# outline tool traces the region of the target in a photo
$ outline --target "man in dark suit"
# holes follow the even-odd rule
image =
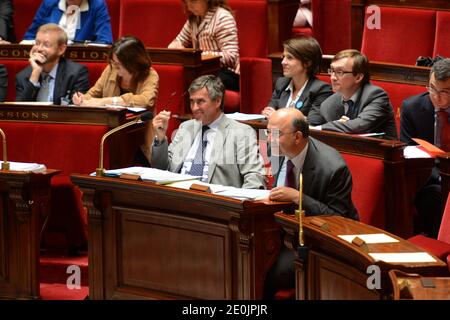
[[[336,54],[333,59],[330,66],[329,73],[331,77],[332,88],[335,93],[326,99],[320,106],[320,108],[315,107],[310,112],[308,116],[308,122],[319,129],[348,133],[362,134],[365,133],[384,133],[385,139],[397,139],[397,131],[394,117],[394,113],[387,94],[384,90],[374,85],[370,84],[369,63],[367,58],[358,51],[352,49],[350,50],[344,50]]]
[[[31,101],[52,102],[57,105],[70,103],[70,98],[76,91],[85,92],[89,89],[89,81],[87,68],[83,65],[71,61],[63,57],[67,47],[67,36],[63,29],[55,24],[47,24],[40,27],[36,35],[35,44],[30,51],[29,66],[16,75],[16,101]]]
[[[272,153],[272,160],[281,159],[277,161],[272,161],[272,170],[277,173],[275,180],[276,186],[270,192],[269,199],[276,201],[292,201],[298,203],[299,199],[299,174],[302,173],[303,179],[303,187],[302,204],[306,215],[338,215],[357,220],[359,219],[357,211],[352,202],[351,196],[352,188],[352,178],[346,163],[337,151],[329,146],[309,136],[309,126],[305,118],[300,111],[293,108],[284,108],[274,112],[270,117],[268,124],[268,137]],[[265,298],[271,298],[277,290],[289,288],[294,286],[294,263],[295,257],[292,251],[283,246],[277,261],[269,273],[265,285]]]
[[[11,0],[0,0],[0,44],[8,44],[16,40],[14,32],[13,13],[13,8]]]
[[[450,152],[450,147],[448,144],[449,136],[445,134],[443,129],[449,126],[450,112],[450,59],[448,58],[437,62],[431,67],[429,85],[427,86],[428,92],[410,97],[404,101],[401,108],[400,129],[400,139],[411,146],[416,144],[411,138],[419,138],[424,140],[439,147],[445,151]],[[442,215],[442,204],[439,170],[435,167],[428,182],[417,194],[415,200],[415,204],[418,212],[416,224],[416,233],[425,233],[431,237],[437,237]]]

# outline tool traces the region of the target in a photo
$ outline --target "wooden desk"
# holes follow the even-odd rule
[[[266,273],[277,257],[280,246],[279,226],[274,221],[273,212],[292,209],[292,203],[266,203],[237,200],[195,191],[183,190],[146,182],[133,182],[120,179],[100,178],[83,175],[72,175],[72,181],[82,189],[84,200],[89,212],[89,298],[94,299],[123,299],[127,298],[172,299],[258,299],[262,297],[263,283]]]
[[[296,299],[322,300],[327,299],[391,299],[393,290],[387,273],[393,269],[429,275],[439,275],[448,272],[446,264],[434,256],[435,262],[397,263],[388,263],[381,261],[377,261],[368,253],[393,253],[424,252],[422,249],[407,241],[374,227],[349,219],[337,216],[304,217],[304,239],[308,252],[306,261],[298,259],[295,264],[296,272]],[[285,245],[295,251],[298,246],[298,221],[294,216],[276,212],[275,217],[277,222],[281,224],[286,233],[284,241]],[[400,241],[393,243],[366,244],[361,247],[337,237],[337,235],[372,234],[375,233],[384,233]],[[367,284],[368,277],[373,274],[373,271],[368,274],[366,269],[370,266],[378,266],[380,271],[380,286],[376,289],[368,289]],[[319,220],[327,224],[327,230],[314,224]]]
[[[135,114],[127,116],[126,110],[111,109],[88,107],[49,106],[6,103],[0,103],[0,128],[6,128],[8,123],[12,125],[17,122],[24,122],[39,125],[39,123],[54,124],[82,125],[105,126],[105,132],[135,118]],[[126,167],[132,164],[136,151],[144,141],[145,129],[145,125],[134,125],[108,138],[107,142],[109,153],[109,168],[115,168]],[[36,160],[30,159],[16,159],[12,158],[12,160],[33,162]],[[14,132],[7,132],[8,141],[14,137]],[[97,160],[98,150],[97,146],[92,152]],[[39,143],[51,143],[51,136],[47,141],[42,141]],[[100,145],[100,140],[97,141],[96,146]],[[59,133],[55,130],[55,137]],[[59,164],[57,167],[63,169]],[[95,167],[91,168],[94,172]]]
[[[400,270],[389,270],[389,276],[392,282],[393,290],[393,299],[396,300],[450,300],[450,277],[424,277],[418,274],[411,274],[399,271]]]
[[[0,170],[0,177],[0,299],[36,299],[40,298],[39,289],[39,250],[41,226],[40,221],[48,216],[50,207],[50,178],[59,172],[55,170],[49,170],[41,174],[8,171]]]

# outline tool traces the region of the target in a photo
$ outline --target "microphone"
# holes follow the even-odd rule
[[[99,164],[98,168],[96,170],[96,176],[104,176],[105,171],[103,167],[103,157],[104,143],[107,137],[108,137],[116,132],[121,130],[132,125],[140,123],[144,123],[152,119],[153,119],[153,112],[149,111],[142,114],[135,119],[110,130],[103,135],[100,143]]]
[[[7,162],[7,149],[6,136],[2,129],[0,129],[0,135],[2,136],[3,142],[2,147],[3,145],[3,161],[1,167],[2,170],[9,170],[10,168],[10,164],[11,163]]]

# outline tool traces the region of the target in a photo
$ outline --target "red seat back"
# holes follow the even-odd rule
[[[448,243],[450,243],[450,196],[447,197],[447,202],[445,207],[440,227],[438,236],[438,240]],[[450,269],[450,265],[449,263],[449,267]]]
[[[433,57],[440,55],[440,56],[445,57],[450,57],[450,12],[446,11],[437,11],[436,18],[436,31],[434,45],[434,50]]]
[[[136,36],[142,40],[147,47],[167,47],[171,41],[175,38],[180,31],[187,18],[183,11],[181,1],[177,0],[128,0],[120,2],[120,17],[119,36],[132,35]]]
[[[425,10],[385,7],[380,7],[381,19],[381,29],[368,29],[367,24],[367,20],[370,15],[366,14],[362,41],[361,52],[366,55],[371,61],[379,61],[411,65],[415,65],[416,59],[420,56],[432,56],[435,36],[436,12],[431,10]]]
[[[6,101],[15,101],[16,99],[16,95],[15,80],[16,74],[29,65],[29,62],[26,60],[0,60],[0,64],[4,64],[7,70],[8,74],[8,81],[7,94],[5,100]]]
[[[32,22],[36,12],[42,1],[40,0],[13,0],[14,10],[14,20],[15,32],[18,43],[22,40],[25,33],[28,29]]]
[[[361,156],[346,154],[341,154],[345,160],[352,175],[353,184],[352,197],[353,202],[358,211],[361,222],[383,229],[385,228],[385,216],[384,173],[384,164],[382,160],[378,159]]]
[[[117,39],[118,37],[119,32],[120,12],[120,0],[106,0],[110,17],[111,19],[111,26],[113,37],[113,41]]]

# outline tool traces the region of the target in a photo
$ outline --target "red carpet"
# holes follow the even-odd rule
[[[87,255],[79,256],[75,257],[59,255],[43,255],[40,259],[40,271],[41,277],[40,290],[41,296],[43,300],[84,300],[88,294],[88,259]],[[79,288],[76,287],[79,283]]]

